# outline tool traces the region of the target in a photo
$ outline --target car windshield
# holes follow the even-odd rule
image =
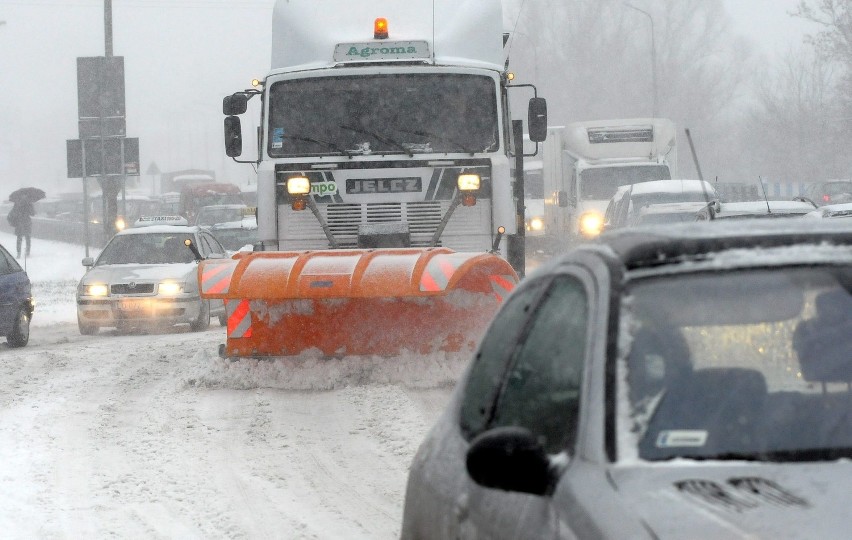
[[[613,197],[619,187],[648,181],[672,179],[668,166],[656,165],[640,166],[603,167],[587,169],[580,172],[581,188],[581,199],[586,200],[607,200]]]
[[[238,222],[243,219],[243,209],[238,207],[228,208],[215,208],[205,207],[200,210],[196,221],[196,225],[205,226],[209,226],[221,223]]]
[[[188,263],[194,260],[193,254],[183,242],[188,239],[193,241],[193,235],[186,233],[152,233],[148,234],[128,234],[115,236],[104,249],[96,262],[97,266],[117,264],[159,264]]]
[[[497,94],[495,81],[489,77],[451,74],[398,74],[348,77],[310,78],[277,82],[270,89],[271,109],[269,131],[269,153],[273,156],[314,155],[331,154],[487,152],[498,149]]]
[[[630,353],[620,360],[620,459],[636,458],[655,461],[675,458],[789,461],[852,457],[852,356],[852,267],[733,271],[642,279],[630,284],[620,341]]]
[[[220,228],[214,228],[213,233],[216,238],[222,245],[226,249],[230,251],[237,251],[244,247],[253,245],[258,240],[257,228],[256,227]]]

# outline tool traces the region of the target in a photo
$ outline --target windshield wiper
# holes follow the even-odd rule
[[[285,138],[318,144],[334,150],[340,154],[345,155],[352,159],[353,153],[340,147],[335,143],[312,138],[301,136],[284,134],[283,137]]]
[[[386,144],[389,144],[403,151],[410,157],[414,156],[413,152],[402,144],[394,140],[378,134],[372,131],[357,127],[345,125],[340,125],[339,128],[344,129],[374,137],[377,140]]]
[[[446,142],[450,143],[462,149],[465,153],[469,153],[471,156],[475,156],[475,151],[470,149],[465,145],[459,142],[431,132],[419,130],[410,130],[398,127],[396,127],[397,130],[402,132],[425,137],[431,137]]]

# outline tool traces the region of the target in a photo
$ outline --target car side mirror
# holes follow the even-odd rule
[[[551,467],[549,459],[542,445],[528,429],[519,427],[502,427],[489,430],[473,439],[466,457],[466,465],[468,473],[475,482],[484,487],[543,496],[550,493],[552,482]]]
[[[224,121],[224,134],[226,155],[233,158],[242,155],[242,139],[241,122],[238,116],[227,116]]]
[[[230,116],[242,114],[247,111],[248,96],[244,93],[239,93],[239,92],[223,98],[223,114]]]
[[[94,259],[91,257],[86,257],[82,259],[82,265],[85,267],[92,267],[94,264]]]
[[[528,130],[530,141],[535,142],[544,142],[547,136],[547,106],[545,98],[530,98],[528,110]]]

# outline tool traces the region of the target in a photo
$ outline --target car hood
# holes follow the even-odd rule
[[[83,278],[83,283],[106,282],[127,282],[131,281],[144,282],[152,282],[166,279],[179,280],[194,279],[197,268],[197,263],[187,263],[158,264],[146,265],[130,265],[124,264],[96,266],[89,270]]]
[[[734,464],[698,464],[688,461],[613,469],[611,477],[625,503],[658,538],[846,538],[852,528],[852,515],[849,511],[849,487],[852,483],[852,461],[844,461],[814,464],[752,464],[741,462]]]

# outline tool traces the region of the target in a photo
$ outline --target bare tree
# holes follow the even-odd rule
[[[838,67],[811,48],[798,51],[791,51],[774,73],[761,81],[758,88],[759,103],[753,112],[743,134],[743,145],[751,149],[751,163],[745,165],[751,173],[784,182],[809,182],[820,179],[841,176],[848,170],[849,162],[844,149],[847,144],[842,136],[842,124],[837,121],[840,105],[836,95]]]
[[[651,116],[656,101],[658,116],[672,118],[680,127],[691,127],[705,155],[723,158],[730,121],[740,105],[738,99],[744,88],[744,75],[749,68],[750,48],[733,32],[722,0],[632,0],[633,9],[625,5],[627,0],[512,0],[507,11],[514,13],[523,4],[512,52],[512,69],[534,78],[550,104],[551,124],[559,124],[580,120]],[[683,170],[692,170],[687,152],[682,152]]]

